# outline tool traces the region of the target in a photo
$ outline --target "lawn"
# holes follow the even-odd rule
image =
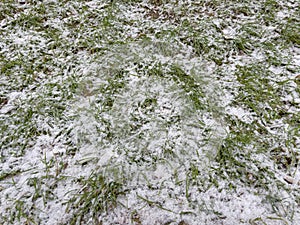
[[[186,0],[89,0],[43,0],[2,0],[0,4],[0,224],[7,225],[13,224],[70,225],[82,224],[101,225],[199,225],[244,224],[257,225],[300,224],[300,5],[298,0]]]

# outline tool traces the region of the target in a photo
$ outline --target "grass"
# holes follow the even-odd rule
[[[82,186],[81,190],[77,193],[75,193],[73,198],[71,198],[68,202],[67,212],[72,211],[73,215],[70,220],[69,224],[76,224],[81,223],[85,221],[93,221],[93,223],[98,224],[101,222],[98,219],[99,215],[106,212],[106,211],[111,210],[115,207],[117,203],[117,198],[122,194],[122,184],[118,182],[114,181],[107,181],[105,177],[101,173],[97,172],[97,174],[92,173],[87,179],[79,180]]]
[[[287,183],[285,177],[299,177],[299,104],[300,86],[298,80],[299,72],[299,3],[292,1],[269,0],[261,1],[200,1],[196,2],[123,0],[125,1],[62,1],[58,3],[29,1],[25,3],[13,1],[4,1],[0,3],[0,167],[0,224],[9,224],[198,224],[299,224],[299,189],[297,185]]]

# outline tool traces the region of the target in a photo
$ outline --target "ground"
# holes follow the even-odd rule
[[[102,224],[166,225],[231,224],[300,224],[300,53],[300,2],[291,0],[235,1],[210,0],[188,1],[174,0],[58,1],[54,0],[36,1],[17,1],[5,0],[0,2],[0,220],[0,224]]]

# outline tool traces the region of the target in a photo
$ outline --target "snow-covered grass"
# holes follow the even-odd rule
[[[232,224],[300,224],[300,33],[299,2],[295,0],[231,1],[211,0],[187,1],[173,0],[67,1],[45,0],[14,1],[4,0],[0,5],[0,224],[127,224],[144,225],[161,224],[168,225]]]

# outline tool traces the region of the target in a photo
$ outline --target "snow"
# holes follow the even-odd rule
[[[283,118],[267,122],[245,106],[232,104],[241,86],[234,75],[238,67],[265,61],[267,56],[261,49],[255,49],[249,54],[236,54],[233,49],[221,67],[208,57],[195,54],[193,47],[179,38],[190,33],[183,27],[177,28],[176,19],[165,18],[162,12],[173,12],[179,23],[189,19],[196,24],[202,17],[197,15],[191,19],[188,13],[198,8],[193,1],[172,1],[162,7],[148,6],[148,2],[127,4],[114,2],[117,12],[108,28],[112,31],[105,34],[105,29],[92,27],[109,14],[106,9],[110,4],[92,0],[87,2],[72,2],[46,1],[57,5],[57,17],[52,10],[42,24],[46,28],[56,29],[58,39],[62,41],[62,46],[55,46],[57,41],[47,37],[44,32],[19,26],[6,28],[11,23],[1,20],[0,27],[7,36],[0,39],[1,54],[13,61],[18,59],[19,53],[37,69],[37,61],[33,59],[42,57],[44,51],[50,55],[50,62],[42,61],[50,72],[38,71],[38,82],[23,91],[9,77],[1,78],[0,94],[9,100],[0,109],[0,120],[3,130],[0,161],[0,223],[7,224],[19,205],[28,217],[40,224],[67,224],[75,211],[67,210],[69,200],[85,189],[79,180],[87,179],[92,173],[103,172],[111,182],[120,178],[124,183],[125,195],[121,195],[114,210],[100,214],[98,219],[104,224],[180,224],[183,220],[187,225],[210,224],[239,224],[265,221],[269,224],[295,224],[300,223],[300,214],[296,200],[300,172],[298,166],[294,170],[293,178],[295,183],[279,191],[275,182],[284,181],[284,173],[273,168],[276,178],[269,186],[274,185],[274,193],[284,200],[267,205],[268,192],[255,187],[257,177],[252,172],[275,167],[270,158],[263,154],[254,154],[252,168],[245,168],[248,181],[255,184],[249,186],[237,181],[230,181],[225,167],[223,176],[228,176],[227,181],[213,171],[216,167],[215,157],[231,131],[232,122],[240,121],[250,126],[255,122],[266,129],[271,141],[283,143],[291,140],[289,135],[294,135],[295,146],[289,145],[290,151],[299,149],[300,141],[296,128],[291,128]],[[233,23],[223,27],[225,19],[217,16],[210,21],[222,32],[215,35],[213,30],[203,30],[211,35],[209,41],[211,47],[216,37],[231,41],[238,37],[243,21],[253,22],[257,17],[240,14],[240,24]],[[198,109],[193,106],[192,92],[185,91],[169,72],[173,65],[178,66],[202,88],[204,109]],[[283,87],[281,101],[293,103],[286,111],[292,116],[299,113],[300,98],[297,84],[292,81]],[[282,56],[292,57],[291,65],[300,66],[299,48],[294,47],[292,51],[284,50]],[[267,68],[276,78],[286,72],[286,67],[272,65]],[[84,46],[83,40],[94,40],[86,44],[105,50],[100,53],[91,54],[88,46]],[[286,19],[291,12],[287,9],[275,13],[279,19]],[[25,13],[34,9],[34,3],[16,7]],[[77,26],[72,20],[83,20],[82,33],[72,29]],[[12,143],[6,143],[12,135],[20,135],[15,149]],[[294,207],[294,222],[288,222],[287,211]],[[21,76],[24,66],[19,66],[9,72]],[[27,138],[30,144],[19,154],[20,142],[25,144]],[[210,14],[214,12],[208,5],[198,10]],[[265,32],[276,33],[276,25],[264,28]],[[160,33],[172,31],[177,34],[159,38]],[[26,224],[25,216],[18,220],[14,220],[12,224]],[[149,10],[156,10],[159,15],[157,19],[151,18]],[[289,72],[282,80],[294,79],[295,73]],[[108,45],[105,37],[113,42],[119,40],[123,44]],[[33,113],[28,121],[23,118],[30,109]],[[96,11],[99,16],[97,23],[91,18]],[[242,150],[250,152],[256,146],[250,145]],[[27,125],[37,128],[25,133]],[[162,70],[152,76],[147,71]],[[70,91],[72,85],[77,85],[76,91]],[[283,220],[272,220],[282,214]],[[70,46],[80,49],[75,54]],[[86,224],[94,224],[92,217]],[[23,15],[16,13],[14,20]],[[255,131],[254,135],[260,136],[260,131]],[[261,103],[261,109],[269,105]],[[140,39],[144,34],[148,40]],[[65,107],[61,114],[59,107]],[[12,121],[19,121],[24,127]],[[268,37],[259,41],[268,41]],[[111,103],[105,102],[111,97]],[[14,175],[5,177],[6,173]],[[185,12],[185,16],[178,15]]]
[[[246,123],[251,124],[253,121],[253,115],[247,111],[246,112],[243,108],[239,107],[227,107],[226,111],[230,114],[235,116],[240,120]]]

